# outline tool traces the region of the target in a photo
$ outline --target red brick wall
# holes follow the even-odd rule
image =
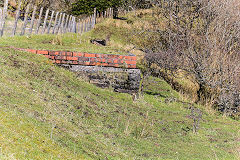
[[[80,65],[93,66],[113,67],[122,68],[136,68],[136,56],[113,55],[109,54],[95,54],[91,53],[75,52],[54,51],[41,50],[25,49],[24,49],[20,49],[18,50],[22,50],[37,54],[39,54],[43,55],[53,61],[53,63],[60,64]]]

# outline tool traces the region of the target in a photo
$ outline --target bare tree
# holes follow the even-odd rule
[[[159,6],[154,9],[153,18],[155,18],[152,24],[153,28],[144,31],[145,36],[148,35],[149,41],[155,40],[152,44],[143,46],[143,50],[147,53],[145,57],[149,65],[156,64],[162,69],[167,70],[167,72],[175,74],[180,71],[186,75],[192,76],[194,81],[198,82],[199,88],[197,93],[198,97],[198,101],[212,97],[213,97],[218,108],[226,113],[237,112],[239,105],[239,79],[240,75],[239,72],[240,68],[239,63],[240,25],[239,2],[232,0],[224,0],[220,2],[213,0],[180,0],[158,0]],[[165,29],[160,29],[158,19],[162,19],[166,25]]]

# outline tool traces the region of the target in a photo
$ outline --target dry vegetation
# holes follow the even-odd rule
[[[24,9],[28,3],[30,3],[34,4],[39,7],[41,6],[42,7],[46,7],[54,10],[63,11],[69,11],[70,7],[71,7],[71,3],[75,2],[73,1],[75,0],[21,0],[22,2],[22,9]],[[17,7],[17,5],[19,1],[17,0],[9,0],[9,2],[10,6],[16,9]]]
[[[138,47],[146,53],[146,60],[149,70],[146,71],[156,73],[156,68],[159,75],[166,78],[174,87],[180,83],[174,83],[173,77],[179,78],[179,75],[186,77],[190,77],[191,82],[198,84],[197,97],[196,102],[202,102],[210,104],[226,114],[238,117],[240,101],[239,86],[240,69],[239,62],[240,25],[239,2],[231,0],[219,1],[214,1],[196,0],[190,1],[186,0],[180,1],[172,1],[158,0],[158,5],[152,12],[151,17],[146,17],[143,11],[136,17],[145,17],[151,25],[144,25],[149,23],[138,24],[139,34],[136,35],[141,37],[138,43]],[[158,67],[153,67],[155,63]]]

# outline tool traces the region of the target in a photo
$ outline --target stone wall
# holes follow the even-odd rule
[[[109,54],[88,53],[78,52],[73,52],[57,51],[41,50],[25,49],[21,49],[17,48],[20,50],[27,51],[32,53],[39,54],[43,55],[48,58],[54,63],[59,64],[79,65],[90,66],[99,66],[106,67],[125,68],[136,68],[136,56],[117,55]]]
[[[40,50],[26,49],[22,49],[18,48],[18,50],[28,51],[29,52],[42,55],[50,59],[54,63],[60,66],[67,68],[76,73],[81,77],[87,77],[91,83],[95,84],[100,87],[104,88],[108,87],[112,87],[115,91],[119,92],[134,93],[138,92],[140,87],[141,75],[141,71],[138,69],[136,69],[136,63],[137,61],[136,56],[117,55],[107,54],[86,53],[80,52],[74,52],[56,51]]]
[[[95,84],[100,87],[105,88],[107,88],[112,87],[115,91],[119,92],[130,93],[136,93],[139,91],[141,79],[141,71],[138,69],[128,69],[109,67],[89,66],[72,65],[67,67],[72,71],[76,72],[80,77],[83,76],[88,78],[90,82],[91,83]]]

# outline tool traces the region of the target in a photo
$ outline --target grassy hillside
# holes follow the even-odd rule
[[[215,112],[203,106],[191,105],[186,101],[163,80],[151,77],[144,83],[144,93],[138,100],[133,101],[132,95],[114,92],[110,89],[101,89],[79,78],[73,73],[54,65],[43,56],[1,47],[0,52],[0,159],[202,159],[240,159],[240,122],[219,115]],[[4,38],[0,40],[1,46],[12,46],[26,48],[62,50],[124,54],[132,52],[141,56],[141,52],[133,48],[129,41],[137,42],[137,38],[129,35],[131,25],[136,29],[141,18],[131,19],[127,21],[109,20],[97,25],[96,29],[81,36],[72,34],[60,36],[45,35],[37,36]],[[203,116],[200,122],[200,127],[198,133],[193,133],[193,120],[190,115],[193,107],[201,109]],[[90,44],[89,40],[93,38],[103,38],[109,36],[111,41],[107,47],[101,47]]]
[[[75,74],[61,68],[55,66],[42,56],[14,50],[10,49],[0,49],[0,56],[0,148],[0,158],[5,159],[117,159],[189,159],[238,159],[240,128],[240,123],[225,117],[215,115],[203,110],[203,119],[200,123],[200,130],[196,135],[192,131],[193,120],[189,116],[191,111],[187,103],[176,102],[182,98],[163,81],[159,79],[152,78],[146,83],[145,94],[138,100],[133,102],[132,97],[127,94],[116,93],[110,90],[98,88],[82,80],[77,78]],[[203,108],[200,105],[195,107]]]
[[[52,50],[59,51],[57,50],[64,51],[77,51],[93,53],[97,53],[116,54],[127,54],[125,51],[115,47],[111,46],[101,46],[93,44],[90,43],[91,37],[89,37],[88,33],[81,36],[76,34],[68,33],[69,34],[61,35],[44,35],[38,36],[40,35],[24,36],[8,37],[4,37],[0,39],[0,46],[4,47],[5,46],[12,46],[20,48],[40,49],[45,50]]]

